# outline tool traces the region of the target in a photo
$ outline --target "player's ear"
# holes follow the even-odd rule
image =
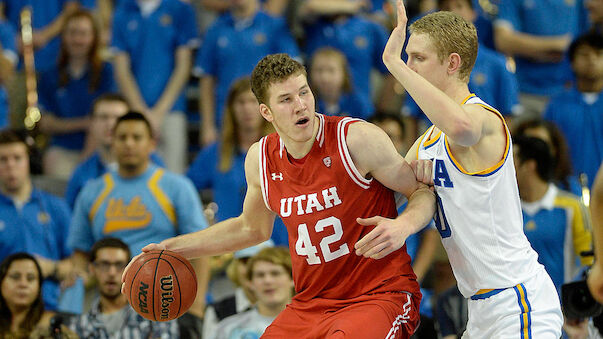
[[[458,72],[461,66],[462,62],[460,55],[457,53],[451,53],[448,58],[448,74],[453,74],[456,72]]]
[[[259,107],[260,114],[261,114],[263,118],[269,122],[271,122],[273,121],[273,117],[272,113],[270,109],[266,104],[262,103],[261,103]]]

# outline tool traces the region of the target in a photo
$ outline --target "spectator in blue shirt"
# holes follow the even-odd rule
[[[357,93],[353,91],[351,77],[347,60],[344,54],[334,48],[327,47],[319,49],[315,52],[311,59],[309,71],[309,76],[315,96],[316,100],[317,111],[326,115],[349,116],[364,119],[368,119],[372,113],[368,108],[362,104],[362,100]]]
[[[62,33],[62,39],[58,62],[48,71],[41,73],[39,81],[39,96],[41,107],[44,112],[40,125],[41,131],[51,135],[50,148],[46,151],[44,159],[44,168],[45,174],[64,178],[68,178],[81,157],[84,149],[86,133],[90,123],[89,114],[93,100],[102,94],[112,90],[114,86],[111,68],[109,64],[102,61],[99,52],[99,33],[94,19],[89,12],[82,10],[71,14],[66,18]]]
[[[603,159],[603,35],[592,32],[575,39],[569,49],[569,56],[575,77],[575,83],[572,87],[553,97],[545,111],[544,118],[556,124],[565,136],[569,147],[569,152],[574,170],[577,175],[586,174],[588,181],[588,187],[592,184],[598,169]]]
[[[65,199],[71,208],[73,208],[78,194],[87,182],[104,174],[111,169],[117,169],[117,164],[111,146],[113,129],[118,118],[122,116],[128,112],[129,107],[124,97],[114,93],[109,93],[103,95],[96,99],[92,106],[91,127],[88,132],[88,140],[90,145],[94,148],[94,152],[85,160],[76,167],[67,185],[65,193]],[[151,160],[158,166],[164,167],[163,160],[155,153],[151,153]]]
[[[129,0],[122,3],[115,12],[113,24],[112,48],[115,54],[114,65],[116,79],[122,92],[133,109],[144,113],[149,119],[154,130],[159,133],[159,150],[166,162],[168,168],[173,172],[183,173],[186,163],[187,140],[186,133],[185,99],[183,89],[189,78],[192,54],[192,49],[198,45],[198,32],[194,10],[191,5],[179,0]]]
[[[15,252],[26,252],[36,256],[41,267],[44,280],[42,288],[45,307],[50,310],[56,310],[60,290],[59,281],[70,278],[72,273],[72,266],[69,257],[71,253],[66,242],[70,216],[69,208],[63,200],[35,188],[32,183],[30,175],[28,145],[15,132],[8,130],[0,131],[0,260]]]
[[[565,57],[567,49],[573,37],[579,34],[583,24],[579,21],[583,16],[584,6],[581,0],[571,1],[562,0],[546,1],[503,0],[498,3],[498,17],[495,21],[494,40],[498,50],[515,58],[517,68],[516,72],[520,88],[520,101],[524,109],[525,118],[541,117],[546,104],[551,96],[559,93],[567,82],[572,81],[568,61]]]
[[[102,176],[87,183],[77,197],[67,241],[70,247],[74,249],[74,262],[79,272],[85,272],[88,260],[87,255],[94,243],[104,237],[110,236],[118,238],[128,244],[132,253],[140,253],[142,248],[149,243],[163,240],[170,237],[198,231],[208,226],[202,212],[203,208],[199,197],[192,184],[186,177],[169,172],[150,163],[150,155],[156,146],[150,123],[143,114],[136,112],[129,112],[117,119],[114,129],[112,145],[118,165],[117,170],[108,172]],[[198,280],[197,297],[189,313],[200,318],[203,311],[208,278],[208,267],[206,258],[199,258],[191,262],[196,272]]]
[[[257,62],[267,54],[280,53],[287,53],[295,58],[299,56],[299,51],[295,41],[290,33],[284,18],[273,17],[263,12],[260,8],[258,0],[241,0],[232,2],[228,12],[221,16],[209,27],[197,56],[195,68],[195,74],[201,77],[200,86],[201,143],[205,146],[218,139],[218,131],[222,123],[223,110],[229,88],[235,80],[241,77],[250,75]]]

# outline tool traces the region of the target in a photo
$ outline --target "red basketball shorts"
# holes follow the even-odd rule
[[[294,302],[286,307],[266,330],[261,338],[266,339],[297,338],[302,339],[344,338],[349,339],[401,339],[408,338],[414,333],[419,321],[419,307],[420,299],[409,294],[410,293],[383,293],[367,295],[347,300],[337,300],[315,299],[305,302]]]

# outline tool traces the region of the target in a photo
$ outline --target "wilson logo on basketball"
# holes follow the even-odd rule
[[[170,304],[174,301],[173,294],[173,279],[172,275],[162,277],[160,280],[161,284],[161,318],[167,320],[171,318],[169,318]]]
[[[148,313],[147,302],[147,294],[149,286],[150,285],[148,285],[141,281],[140,284],[138,296],[139,306],[140,312],[147,313]]]

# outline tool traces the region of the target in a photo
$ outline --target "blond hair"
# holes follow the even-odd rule
[[[293,76],[301,74],[307,76],[304,66],[285,53],[269,54],[257,63],[253,71],[251,77],[251,87],[253,92],[260,104],[267,104],[268,98],[268,90],[271,85],[277,83],[284,81]]]
[[[268,247],[264,248],[257,253],[248,260],[247,265],[247,278],[251,281],[253,274],[254,265],[258,262],[262,261],[271,263],[275,265],[282,266],[292,279],[292,264],[290,254],[288,248],[281,246],[277,246],[273,247]]]
[[[437,51],[441,63],[453,53],[457,53],[461,59],[461,65],[459,71],[459,78],[465,82],[469,81],[470,74],[476,60],[478,47],[477,33],[474,25],[466,20],[456,13],[444,11],[440,11],[427,15],[410,25],[409,29],[411,34],[417,33],[422,34],[427,34],[433,43]]]

